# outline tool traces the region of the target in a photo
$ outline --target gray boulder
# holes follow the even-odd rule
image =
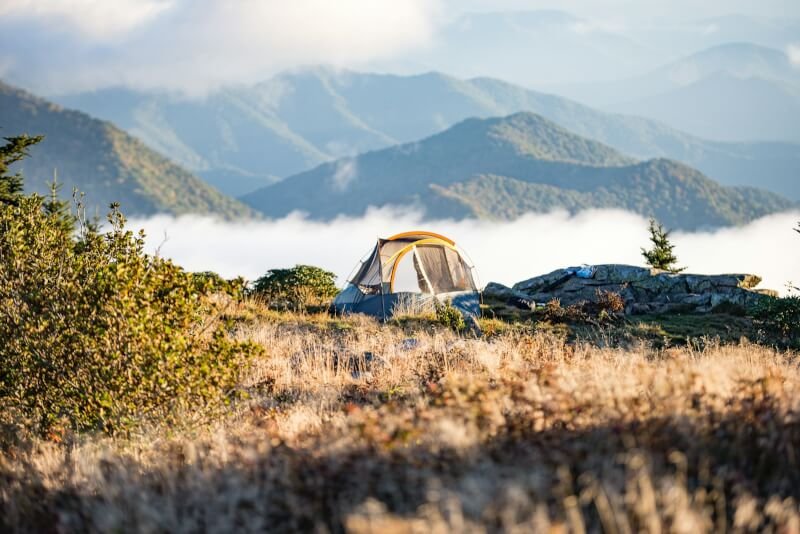
[[[596,302],[600,291],[618,293],[625,301],[626,313],[660,313],[678,311],[708,312],[717,306],[728,303],[746,308],[763,300],[778,295],[772,291],[754,289],[761,281],[760,277],[749,274],[704,275],[675,273],[633,266],[612,264],[596,266],[594,274],[591,278],[580,278],[566,268],[522,281],[510,288],[491,282],[483,293],[505,300],[511,298],[522,298],[537,302],[547,302],[557,298],[564,306],[585,302]]]

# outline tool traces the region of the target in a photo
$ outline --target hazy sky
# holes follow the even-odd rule
[[[494,11],[512,9],[518,10],[539,9],[551,9],[567,11],[584,18],[609,16],[643,20],[655,17],[663,17],[674,20],[686,20],[732,14],[775,17],[800,17],[800,3],[795,0],[668,0],[449,0],[447,6],[450,11]]]
[[[1,0],[0,5],[0,78],[48,94],[117,85],[202,92],[222,84],[256,82],[280,70],[304,65],[325,64],[353,67],[381,64],[427,48],[446,22],[464,11],[517,9],[563,9],[587,20],[587,28],[599,27],[606,31],[631,31],[650,27],[655,19],[677,22],[732,13],[741,13],[782,19],[800,17],[800,3],[796,0],[762,0],[758,2],[739,0],[541,0],[187,0]]]

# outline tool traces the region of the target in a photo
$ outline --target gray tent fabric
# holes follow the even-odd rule
[[[365,313],[385,320],[393,316],[396,307],[429,302],[450,302],[468,318],[473,318],[480,316],[480,294],[473,278],[473,268],[453,241],[441,235],[424,231],[405,232],[386,239],[378,239],[376,246],[355,271],[344,290],[335,299],[333,305],[337,313]],[[411,269],[414,275],[406,275],[402,289],[396,287],[398,272],[408,273]],[[408,276],[412,276],[410,283],[416,287],[410,292],[404,287],[409,284]]]

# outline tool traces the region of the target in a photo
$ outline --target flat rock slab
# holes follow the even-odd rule
[[[592,278],[580,278],[573,273],[574,269],[562,269],[519,282],[511,288],[495,283],[490,283],[483,292],[487,296],[504,299],[512,297],[525,298],[542,303],[555,299],[566,305],[597,301],[600,293],[606,291],[617,293],[624,299],[626,314],[655,313],[681,311],[708,312],[718,306],[726,303],[746,308],[764,299],[778,296],[774,291],[754,289],[761,281],[760,277],[750,274],[727,274],[717,275],[677,274],[659,270],[626,265],[609,264],[596,266]]]

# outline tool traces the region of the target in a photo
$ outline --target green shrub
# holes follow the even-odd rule
[[[270,270],[266,274],[255,281],[252,292],[263,299],[271,307],[282,309],[290,309],[296,311],[304,311],[311,307],[321,307],[330,303],[331,299],[338,293],[335,274],[315,266],[303,265],[298,265],[292,268]]]
[[[244,295],[246,288],[246,281],[241,277],[228,280],[224,278],[214,271],[190,272],[197,291],[204,293],[222,293],[238,300]]]
[[[800,348],[800,296],[790,296],[783,298],[774,298],[764,299],[753,311],[753,317],[768,334],[779,339],[784,345],[794,348]]]
[[[436,319],[438,323],[451,329],[456,332],[460,333],[465,331],[467,327],[467,324],[462,313],[449,302],[439,303],[437,301],[436,308]]]
[[[58,216],[45,210],[42,197],[23,197],[15,204],[0,205],[0,411],[5,419],[43,434],[59,429],[96,430],[112,433],[123,431],[144,420],[169,420],[179,413],[202,414],[225,403],[234,391],[242,364],[255,349],[253,345],[234,342],[225,334],[225,325],[208,320],[212,305],[191,275],[169,261],[143,253],[143,235],[124,230],[124,219],[114,205],[109,216],[110,230],[104,234],[83,223],[76,239]]]

